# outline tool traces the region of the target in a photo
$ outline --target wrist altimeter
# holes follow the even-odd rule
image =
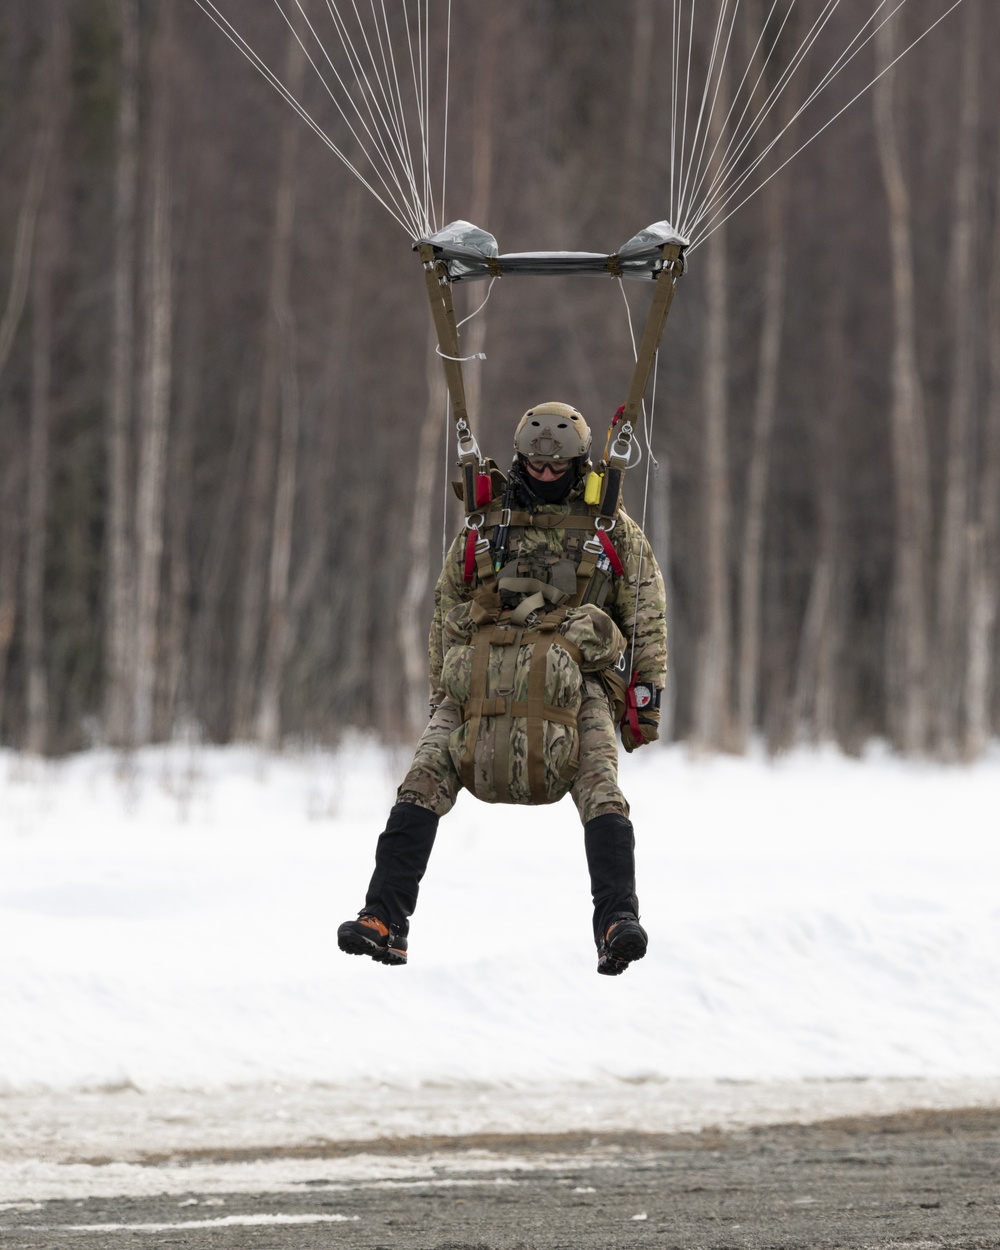
[[[662,690],[644,682],[637,682],[633,688],[636,702],[636,707],[639,712],[660,709]]]

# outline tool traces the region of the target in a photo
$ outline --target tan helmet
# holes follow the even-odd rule
[[[581,413],[570,406],[560,402],[546,402],[529,409],[521,419],[515,431],[514,446],[518,453],[530,460],[569,461],[588,454],[591,446],[591,431]]]

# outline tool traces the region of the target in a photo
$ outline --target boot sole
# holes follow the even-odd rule
[[[401,966],[407,963],[407,954],[392,948],[381,947],[377,943],[366,938],[355,932],[338,933],[338,944],[340,949],[347,954],[363,956],[368,956],[376,962],[389,966]]]
[[[633,932],[622,934],[617,940],[613,940],[610,946],[599,961],[597,970],[600,975],[617,976],[624,972],[630,963],[640,960],[646,955],[647,944],[640,934]]]

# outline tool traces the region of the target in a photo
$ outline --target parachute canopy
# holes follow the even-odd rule
[[[664,266],[663,246],[673,244],[685,249],[689,242],[666,220],[659,221],[642,230],[614,253],[564,251],[544,251],[500,254],[495,236],[466,221],[458,220],[416,241],[414,251],[424,244],[434,248],[435,257],[445,265],[450,281],[455,282],[510,275],[607,275],[626,278],[654,279]]]

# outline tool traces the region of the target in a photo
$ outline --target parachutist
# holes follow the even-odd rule
[[[627,751],[653,741],[658,737],[659,695],[666,678],[665,598],[662,577],[643,531],[628,515],[616,488],[612,513],[606,515],[607,498],[586,502],[592,433],[581,413],[564,403],[545,403],[528,410],[516,428],[511,472],[452,545],[437,583],[429,648],[432,714],[376,849],[376,865],[359,918],[339,926],[340,949],[395,966],[406,962],[409,923],[441,818],[450,810],[463,786],[486,803],[551,804],[570,793],[582,821],[594,906],[594,933],[600,974],[617,975],[645,954],[647,938],[639,920],[634,861],[634,835],[626,800],[618,785],[617,720]],[[633,680],[624,682],[628,646]]]

